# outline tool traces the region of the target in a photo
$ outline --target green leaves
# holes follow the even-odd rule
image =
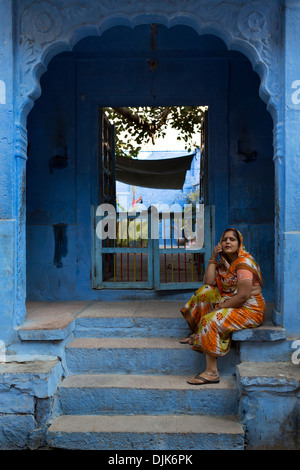
[[[154,145],[157,138],[166,136],[166,132],[169,127],[179,131],[177,139],[185,142],[185,149],[189,152],[200,147],[200,132],[204,114],[206,107],[174,106],[176,107],[133,107],[127,108],[123,107],[109,108],[104,108],[109,120],[115,125],[115,135],[116,155],[126,155],[133,158],[137,157],[143,146],[151,141]]]

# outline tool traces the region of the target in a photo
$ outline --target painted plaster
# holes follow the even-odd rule
[[[202,100],[210,106],[211,123],[210,136],[210,203],[216,206],[216,235],[218,239],[228,223],[238,226],[243,233],[246,247],[253,253],[263,267],[266,301],[273,299],[273,191],[272,120],[258,95],[259,81],[249,62],[239,54],[229,54],[223,42],[212,35],[200,37],[190,28],[179,26],[169,29],[159,24],[157,57],[160,64],[155,73],[155,95],[150,71],[146,59],[151,52],[149,45],[150,25],[142,25],[133,29],[122,27],[109,30],[100,37],[80,41],[72,53],[65,53],[53,59],[41,81],[42,94],[28,117],[28,135],[30,146],[27,169],[27,298],[33,300],[93,299],[103,298],[104,292],[92,291],[90,286],[91,244],[89,211],[97,183],[95,164],[98,134],[90,129],[97,129],[96,113],[97,103],[116,104],[133,101],[137,105],[174,104],[178,102],[196,104]],[[62,135],[67,149],[68,161],[66,167],[50,171],[48,163],[53,155],[58,131]],[[245,128],[249,131],[246,137],[258,154],[256,161],[246,162],[238,152],[238,139],[245,134]],[[63,244],[57,245],[58,239],[53,230],[64,228]],[[176,43],[181,44],[182,52],[177,50]],[[193,42],[193,53],[188,51]],[[118,48],[123,51],[119,58]]]
[[[287,296],[284,292],[286,287],[281,278],[284,272],[283,233],[297,228],[297,210],[299,199],[295,178],[297,170],[297,151],[289,150],[289,146],[296,147],[296,136],[286,141],[282,123],[284,118],[285,130],[294,135],[298,116],[297,69],[294,62],[299,63],[295,46],[298,32],[296,27],[299,10],[297,1],[286,3],[286,9],[280,2],[252,1],[245,4],[241,2],[197,2],[193,0],[183,2],[150,2],[140,1],[137,7],[135,2],[84,2],[47,1],[43,3],[21,0],[12,8],[12,0],[5,0],[1,5],[3,22],[2,33],[1,61],[8,65],[0,78],[6,85],[6,104],[0,105],[4,117],[1,142],[10,154],[26,159],[26,119],[35,99],[40,95],[40,77],[45,71],[50,60],[60,52],[70,50],[81,38],[91,35],[100,35],[113,26],[122,25],[133,27],[139,24],[157,22],[169,27],[180,24],[191,27],[200,34],[214,34],[222,39],[229,49],[238,50],[247,56],[260,77],[260,95],[266,103],[274,121],[274,145],[276,210],[275,251],[275,283],[276,297],[274,313],[275,321],[284,322],[284,315],[288,316]],[[16,216],[18,223],[16,242],[19,247],[16,258],[16,272],[24,286],[25,273],[24,240],[24,223],[19,214],[23,203],[21,186],[13,198],[11,179],[17,170],[16,181],[21,180],[22,165],[10,170],[5,161],[3,174],[9,176],[0,187],[3,196],[2,213]],[[16,309],[11,315],[20,323],[24,317],[24,287],[22,287]],[[14,60],[11,40],[14,24],[17,37]],[[13,105],[15,129],[13,132],[12,120],[5,122]],[[285,95],[280,94],[284,75],[286,79]],[[9,66],[15,60],[14,88],[12,70]],[[19,93],[14,98],[13,89],[19,89]],[[288,52],[283,60],[284,46]],[[300,329],[293,322],[293,329]],[[299,301],[293,307],[299,309]],[[14,152],[9,152],[14,143]],[[289,186],[289,195],[284,194]],[[13,214],[17,206],[20,210]],[[288,105],[284,109],[284,100]],[[292,208],[286,212],[285,207]],[[288,269],[296,270],[296,266]]]
[[[2,295],[1,302],[1,339],[8,343],[16,339],[14,327],[21,324],[25,317],[26,275],[25,218],[25,195],[24,186],[27,155],[27,117],[41,93],[40,80],[52,58],[63,51],[71,51],[81,38],[94,35],[100,36],[111,28],[123,25],[131,28],[144,24],[159,23],[169,28],[178,25],[190,26],[199,34],[213,34],[222,39],[229,50],[241,51],[249,60],[260,79],[260,95],[273,119],[275,182],[275,295],[274,320],[285,327],[288,335],[297,337],[300,333],[299,313],[300,309],[299,286],[300,219],[299,164],[299,91],[300,69],[299,45],[300,39],[300,4],[298,0],[275,1],[213,1],[181,0],[127,1],[116,0],[62,1],[2,0],[0,7],[0,168],[1,179],[0,190],[0,252],[1,266],[0,287]],[[258,417],[266,418],[269,409],[275,410],[282,405],[279,395],[267,402],[262,401],[257,405]],[[274,426],[274,432],[293,427],[291,415],[295,408],[294,396],[288,403],[289,420]],[[32,430],[33,416],[26,416],[24,426]],[[246,413],[250,403],[244,402]],[[251,201],[251,195],[247,192],[246,197]],[[85,185],[82,179],[80,189]]]

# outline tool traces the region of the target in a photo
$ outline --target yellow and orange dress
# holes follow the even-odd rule
[[[252,284],[262,286],[262,278],[259,266],[251,255],[244,248],[242,235],[238,231],[241,241],[237,259],[231,264],[227,261],[225,257],[221,254],[216,271],[216,287],[209,285],[205,285],[198,289],[191,298],[181,310],[183,316],[187,322],[191,330],[195,335],[193,341],[192,349],[201,351],[215,357],[223,356],[229,351],[232,332],[247,328],[254,328],[258,326],[263,322],[265,313],[265,302],[262,294],[251,295],[249,299],[241,306],[237,308],[226,308],[218,307],[220,300],[224,297],[231,297],[237,293],[237,285],[238,279],[247,278],[252,280]]]

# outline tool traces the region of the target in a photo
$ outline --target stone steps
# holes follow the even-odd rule
[[[66,348],[66,361],[68,368],[70,374],[91,373],[156,374],[167,374],[182,375],[198,373],[205,365],[205,356],[192,350],[188,345],[180,344],[179,339],[171,338],[75,338]],[[232,373],[234,364],[237,364],[238,358],[235,349],[233,348],[220,362],[220,371],[228,374]]]
[[[169,315],[169,317],[155,317],[145,318],[141,316],[135,317],[131,316],[125,317],[119,317],[116,324],[116,319],[102,317],[98,318],[78,318],[76,321],[76,337],[95,337],[102,338],[111,337],[111,331],[113,330],[116,337],[173,337],[179,338],[189,333],[186,325],[176,311],[177,314]]]
[[[172,301],[164,301],[132,302],[128,301],[119,303],[108,302],[94,303],[77,316],[75,331],[76,337],[96,337],[100,338],[111,337],[113,332],[114,337],[174,337],[179,338],[189,333],[186,322],[183,319],[180,310],[184,302]]]
[[[173,415],[153,416],[145,415],[123,416],[89,415],[69,415],[57,418],[48,430],[48,441],[50,446],[57,448],[71,449],[110,450],[195,450],[243,450],[244,446],[243,430],[235,418],[230,416],[221,417],[211,416],[189,416],[183,415],[179,416]]]
[[[293,338],[287,338],[284,328],[272,325],[269,314],[261,327],[233,333],[231,352],[219,361],[221,380],[219,384],[198,386],[187,384],[186,380],[206,367],[204,355],[196,353],[187,345],[181,345],[178,340],[189,332],[179,312],[183,302],[173,301],[139,301],[109,302],[66,303],[31,306],[31,313],[18,331],[23,343],[5,359],[11,363],[3,366],[1,395],[11,406],[11,413],[1,416],[3,430],[0,446],[11,446],[13,432],[22,437],[22,446],[37,447],[46,444],[45,438],[50,416],[52,424],[46,437],[50,448],[138,450],[227,449],[281,449],[299,449],[299,367],[290,361],[297,356]],[[43,374],[39,377],[33,367],[34,357],[31,350],[39,361],[38,371],[42,371],[40,360],[55,360],[55,366],[51,370],[51,380]],[[186,422],[187,434],[183,433],[180,417]],[[67,376],[61,381],[63,370]],[[242,422],[235,421],[238,414]]]
[[[136,375],[85,374],[68,376],[62,383],[59,389],[59,397],[62,413],[66,415],[113,414],[152,414],[156,415],[170,414],[205,415],[232,415],[237,413],[238,395],[234,379],[224,376],[219,384],[209,384],[198,387],[194,387],[187,383],[188,376],[152,375]]]
[[[221,380],[219,384],[204,385],[199,387],[187,383],[187,379],[205,368],[205,355],[191,351],[190,345],[180,344],[179,339],[189,333],[185,321],[180,317],[179,307],[183,302],[158,302],[98,303],[90,306],[75,318],[74,339],[65,347],[65,359],[69,375],[64,379],[59,388],[57,398],[59,402],[61,416],[56,417],[48,431],[48,445],[53,448],[123,450],[244,449],[244,430],[236,419],[238,408],[238,391],[233,374],[239,358],[234,346],[231,352],[220,363]]]

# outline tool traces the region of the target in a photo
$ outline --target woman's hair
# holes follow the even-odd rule
[[[233,228],[228,228],[223,232],[223,236],[224,236],[226,232],[231,231],[234,233],[238,241],[240,247],[241,243],[241,240],[239,234],[237,230]]]

